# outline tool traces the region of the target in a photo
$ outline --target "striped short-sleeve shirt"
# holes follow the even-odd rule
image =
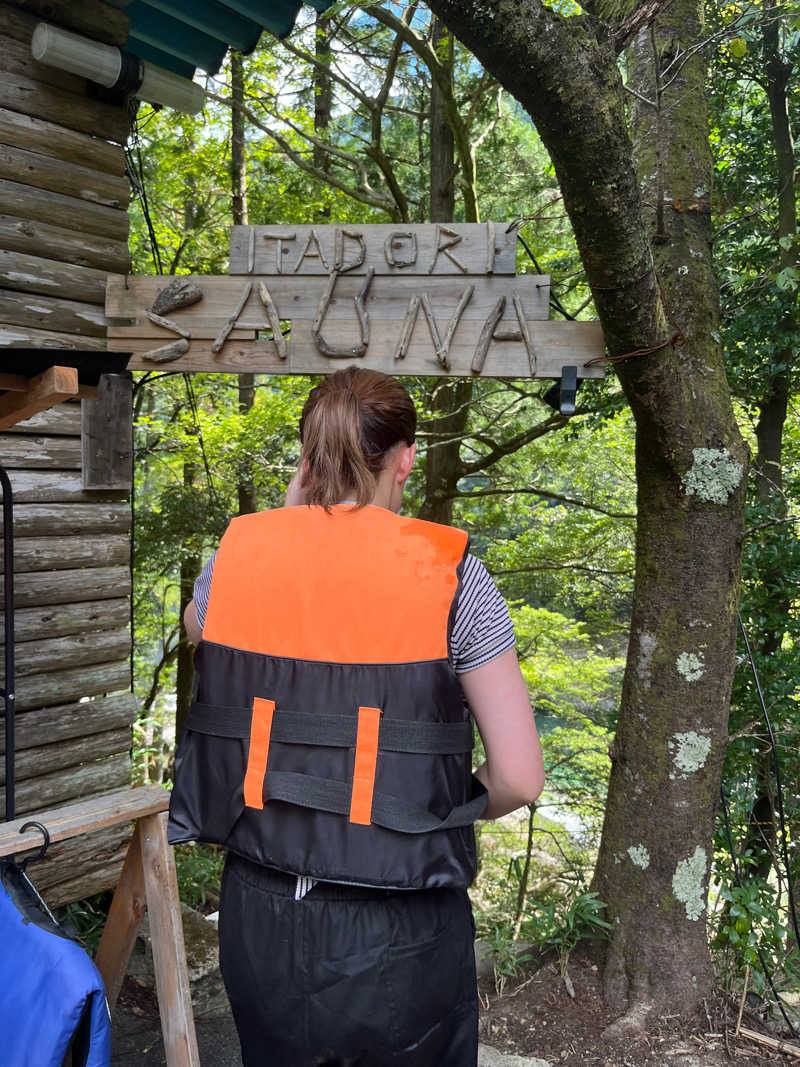
[[[468,554],[463,568],[461,593],[459,597],[451,638],[451,647],[456,673],[465,673],[487,664],[513,646],[515,642],[514,630],[505,601],[484,566],[476,557]],[[203,627],[209,599],[215,554],[208,562],[194,584],[194,601],[199,625]]]

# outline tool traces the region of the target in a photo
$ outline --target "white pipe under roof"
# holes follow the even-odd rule
[[[205,98],[204,89],[198,84],[154,65],[116,47],[100,43],[46,23],[39,23],[34,31],[31,46],[32,55],[37,61],[84,77],[108,89],[134,96],[149,103],[162,105],[184,113],[195,114],[202,109]]]

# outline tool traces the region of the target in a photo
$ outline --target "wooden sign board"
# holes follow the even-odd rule
[[[328,275],[334,269],[342,273],[365,274],[371,266],[377,275],[461,276],[512,275],[516,273],[516,229],[503,223],[489,223],[328,225],[320,226],[236,226],[232,228],[230,242],[230,274]]]
[[[583,366],[604,351],[600,324],[549,322],[549,277],[515,274],[515,234],[504,224],[245,227],[233,227],[230,276],[139,277],[109,276],[106,303],[109,348],[133,353],[128,369],[147,370],[162,368],[185,371],[320,374],[354,363],[394,374],[558,378],[564,365],[578,366],[578,377],[603,377],[603,368]]]

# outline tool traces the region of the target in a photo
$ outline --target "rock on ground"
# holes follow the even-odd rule
[[[552,1067],[550,1062],[539,1058],[503,1053],[482,1043],[479,1047],[478,1067]]]

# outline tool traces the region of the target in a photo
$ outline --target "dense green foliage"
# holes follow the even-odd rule
[[[528,936],[567,954],[578,934],[603,935],[602,921],[587,888],[603,812],[608,763],[625,653],[633,574],[636,499],[632,425],[613,377],[582,388],[578,415],[555,433],[541,382],[476,381],[460,455],[469,472],[459,481],[453,510],[511,605],[524,673],[542,733],[550,782],[538,813],[521,812],[481,830],[482,873],[475,894],[481,930],[500,951],[512,935]],[[154,373],[136,382],[136,691],[144,707],[138,729],[138,772],[144,779],[168,778],[172,744],[181,561],[201,567],[236,509],[238,482],[252,480],[260,508],[278,505],[298,454],[297,419],[309,380],[258,377],[253,408],[242,414],[233,378]],[[267,40],[246,63],[247,155],[250,223],[425,219],[428,200],[426,115],[431,76],[420,56],[374,18],[349,8],[334,19],[332,43],[333,104],[329,123],[314,126],[314,29],[301,29],[285,47]],[[794,397],[798,275],[778,260],[797,240],[777,236],[776,179],[764,78],[761,10],[709,5],[712,139],[716,163],[715,254],[724,307],[722,338],[743,427],[755,449],[758,414],[777,374],[787,374]],[[221,74],[206,112],[197,119],[142,112],[137,157],[158,251],[154,252],[140,198],[132,210],[135,270],[224,273],[231,213],[229,91]],[[763,500],[754,474],[742,602],[779,748],[792,879],[800,890],[800,809],[797,735],[800,543],[794,521],[800,477],[800,427],[791,402],[783,430],[782,489]],[[454,92],[475,159],[474,191],[482,218],[527,219],[522,231],[568,312],[590,318],[591,308],[551,167],[526,115],[457,46]],[[758,842],[747,829],[759,782],[776,799],[761,708],[743,659],[732,697],[732,736],[724,780],[745,884],[738,887],[721,824],[710,931],[726,980],[733,984],[759,944],[775,964],[789,935],[785,873],[778,878],[772,856],[758,877],[747,880],[753,852],[775,847],[772,826]],[[422,503],[431,406],[429,383],[408,381],[421,415],[420,464],[409,482],[406,510],[413,515]],[[192,855],[182,861],[192,900],[202,904],[217,860]],[[799,34],[796,11],[780,11],[782,54],[796,64]],[[462,183],[455,213],[464,216],[466,161],[461,157],[452,180]],[[375,102],[392,55],[397,67],[376,118]],[[782,980],[797,982],[797,956],[787,955]],[[416,6],[411,24],[426,38],[428,14]],[[789,90],[789,118],[798,129],[797,84]],[[520,270],[535,269],[521,249]],[[535,426],[543,431],[513,448]]]

